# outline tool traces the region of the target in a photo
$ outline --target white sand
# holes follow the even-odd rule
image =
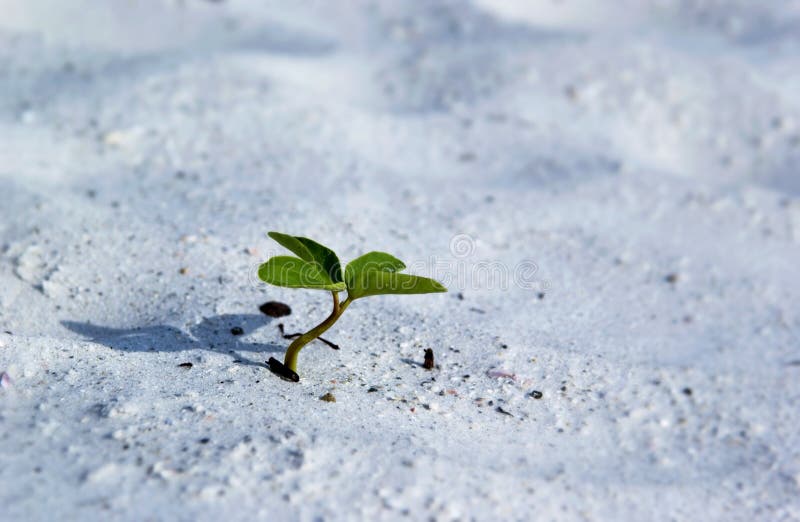
[[[488,520],[800,520],[800,2],[667,0],[481,1],[473,5],[416,2],[351,2],[2,0],[0,15],[0,373],[0,520]],[[395,253],[420,274],[435,275],[451,286],[450,294],[371,298],[355,303],[327,336],[343,347],[338,353],[316,342],[300,354],[300,384],[282,382],[262,367],[289,344],[257,307],[270,298],[291,304],[295,313],[281,320],[291,332],[310,327],[327,314],[330,298],[321,292],[284,290],[257,282],[255,267],[282,249],[264,236],[268,229],[310,236],[336,249],[344,261],[373,248]],[[477,267],[523,271],[538,266],[525,289],[509,278],[469,278]],[[428,373],[417,365],[432,346],[441,369]],[[243,338],[229,335],[232,325],[246,329]],[[337,403],[318,400],[330,391]]]

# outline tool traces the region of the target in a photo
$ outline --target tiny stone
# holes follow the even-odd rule
[[[678,279],[678,274],[674,273],[669,273],[664,279],[668,284],[673,284],[677,283]]]
[[[513,415],[499,406],[497,406],[496,409],[497,412],[505,415],[512,416],[514,416]]]
[[[320,400],[327,402],[336,402],[335,396],[331,393],[329,392],[320,397]]]
[[[178,367],[185,368],[187,368],[188,369],[193,367],[193,363],[189,362],[185,362],[178,365]]]
[[[529,395],[533,398],[536,399],[540,399],[543,397],[543,393],[542,392],[537,390],[533,390]]]
[[[199,439],[198,443],[199,442],[201,444],[207,444],[210,442],[210,438],[206,437]]]
[[[367,390],[367,394],[368,393],[378,392],[380,390],[376,387],[371,387]]]
[[[425,349],[423,368],[427,370],[433,370],[435,365],[434,360],[434,355],[432,349],[428,348],[429,349]]]
[[[230,333],[235,336],[239,336],[244,334],[244,330],[240,327],[236,326],[236,327],[231,328]]]
[[[283,303],[275,301],[270,301],[263,304],[259,307],[259,310],[266,315],[272,317],[277,318],[290,315],[291,313],[291,308],[287,305]]]
[[[179,269],[179,274],[184,275],[185,275],[188,273],[188,269],[187,267],[183,267]]]
[[[693,391],[691,388],[687,387],[685,388],[683,388],[682,393],[687,396],[692,396],[693,392]]]

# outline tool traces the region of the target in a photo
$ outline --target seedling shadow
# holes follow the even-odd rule
[[[179,352],[188,350],[199,349],[230,355],[237,362],[250,366],[268,367],[260,356],[258,361],[243,356],[240,352],[261,352],[276,353],[285,351],[285,346],[268,343],[260,343],[248,342],[246,337],[260,328],[269,324],[273,320],[263,315],[249,314],[225,314],[205,318],[185,331],[176,327],[167,325],[158,325],[129,328],[115,328],[95,325],[87,322],[62,321],[62,325],[74,332],[94,342],[105,345],[112,349],[135,352]],[[241,328],[241,334],[235,335],[230,331],[235,328]]]
[[[413,367],[418,367],[422,368],[424,367],[423,363],[414,360],[410,358],[401,358],[400,361]]]

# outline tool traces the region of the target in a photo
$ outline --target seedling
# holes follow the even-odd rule
[[[259,267],[258,275],[261,280],[277,286],[292,288],[303,288],[330,291],[333,301],[333,310],[327,318],[309,331],[298,336],[287,349],[283,364],[271,357],[269,364],[272,371],[290,380],[299,381],[297,370],[297,358],[301,349],[326,331],[334,324],[354,300],[369,296],[387,294],[421,294],[448,291],[445,287],[433,279],[401,273],[405,266],[403,262],[388,253],[372,251],[353,260],[342,270],[338,257],[332,250],[308,238],[288,235],[276,232],[269,232],[269,236],[297,256],[274,256]],[[339,292],[347,291],[346,299],[340,303]]]

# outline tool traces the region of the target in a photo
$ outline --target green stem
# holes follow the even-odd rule
[[[339,299],[338,292],[331,292],[333,297],[333,310],[329,316],[322,322],[318,325],[294,340],[287,349],[284,361],[285,366],[295,372],[296,370],[298,354],[303,347],[321,335],[326,331],[335,323],[352,301],[348,298],[340,304]]]

